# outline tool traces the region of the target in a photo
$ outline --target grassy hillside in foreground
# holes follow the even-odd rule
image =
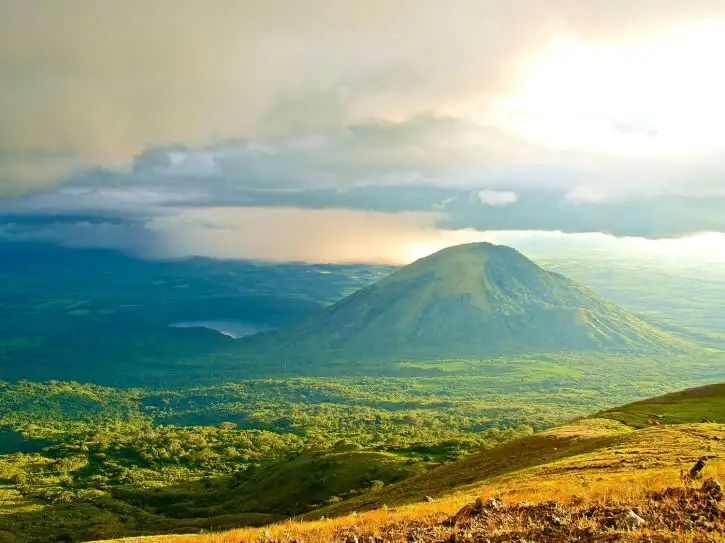
[[[618,423],[587,420],[574,425],[560,428],[491,452],[488,465],[481,456],[477,465],[469,459],[445,471],[439,481],[432,475],[385,489],[377,497],[385,503],[378,507],[367,497],[351,512],[345,504],[320,510],[315,518],[305,521],[287,521],[261,529],[246,528],[223,533],[151,538],[154,543],[240,543],[305,541],[311,543],[350,541],[350,535],[381,537],[389,543],[408,541],[429,542],[452,541],[527,541],[550,542],[573,541],[644,541],[667,542],[725,541],[722,517],[707,518],[708,512],[687,497],[687,486],[680,477],[681,469],[687,470],[703,455],[714,457],[705,468],[705,476],[724,477],[725,470],[725,426],[718,424],[700,424],[656,427],[640,430],[627,429]],[[446,526],[445,521],[462,507],[478,498],[495,498],[506,506],[467,526]],[[646,526],[633,530],[606,522],[632,508],[648,522]],[[419,493],[412,504],[406,488],[419,492],[431,491],[435,500],[426,504]],[[336,517],[330,520],[321,519],[322,514]],[[666,489],[667,499],[657,497]]]
[[[693,388],[657,397],[636,402],[623,406],[604,411],[596,416],[620,421],[632,427],[641,428],[655,425],[706,422],[725,422],[725,383],[720,383],[707,386]]]
[[[313,513],[306,522],[287,522],[261,530],[245,529],[219,534],[157,538],[153,541],[175,543],[215,543],[304,540],[310,543],[349,540],[350,534],[383,537],[385,541],[485,541],[484,535],[491,541],[647,541],[666,542],[725,541],[725,523],[719,499],[702,493],[699,483],[688,483],[680,477],[701,457],[709,457],[704,476],[725,476],[725,413],[717,414],[710,406],[725,400],[725,385],[714,385],[633,404],[611,411],[642,416],[639,405],[667,405],[669,410],[686,417],[708,411],[718,422],[674,424],[666,423],[639,429],[607,417],[605,413],[517,440],[346,502],[330,505]],[[479,497],[499,497],[503,503],[463,526],[448,526],[443,522],[464,504]],[[621,518],[631,509],[648,523],[630,529]],[[435,498],[433,503],[422,502],[427,495]],[[321,520],[334,515],[334,520]]]
[[[662,465],[671,464],[684,465],[700,457],[693,450],[717,457],[725,437],[725,382],[681,391],[633,403],[602,412],[588,419],[561,426],[507,443],[493,449],[466,458],[383,490],[376,495],[359,498],[321,510],[319,514],[337,514],[362,509],[422,500],[424,496],[441,494],[481,481],[494,479],[528,470],[541,470],[539,476],[549,476],[552,465],[565,470],[572,462],[586,470],[592,470],[589,458],[599,458],[610,472],[611,457],[622,456],[616,463],[627,466],[629,462],[644,468],[650,461]]]

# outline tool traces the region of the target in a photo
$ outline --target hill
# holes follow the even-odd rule
[[[262,466],[248,468],[229,477],[218,479],[212,486],[209,479],[158,489],[151,493],[134,489],[116,491],[115,497],[135,506],[184,522],[189,519],[208,519],[208,526],[219,526],[218,520],[237,514],[275,516],[282,519],[304,513],[381,486],[399,481],[425,470],[423,463],[409,461],[400,455],[359,449],[353,446],[339,446],[329,450],[307,451],[293,454],[288,458]]]
[[[599,297],[589,290],[559,274],[546,271],[512,248],[484,243],[474,243],[447,248],[411,264],[300,322],[270,333],[260,334],[242,342],[242,347],[252,353],[274,353],[293,358],[346,357],[405,357],[440,358],[532,352],[546,352],[602,349],[615,350],[663,350],[686,345],[686,340],[652,325]]]
[[[725,436],[725,382],[684,390],[606,410],[586,418],[503,444],[490,450],[476,454],[382,490],[376,497],[368,496],[334,506],[333,511],[323,509],[320,514],[340,513],[395,503],[408,503],[422,500],[425,495],[445,494],[481,481],[489,481],[514,474],[514,479],[522,473],[539,476],[566,473],[569,469],[611,474],[618,471],[621,475],[635,465],[638,469],[661,468],[668,466],[688,466],[703,455],[725,459],[725,444],[719,443]]]
[[[640,429],[609,417],[607,412],[501,445],[364,495],[317,510],[304,521],[288,521],[259,530],[245,529],[203,536],[170,536],[157,540],[166,543],[207,543],[268,541],[272,542],[307,541],[311,543],[375,540],[392,542],[485,541],[649,541],[666,542],[725,541],[725,517],[722,512],[723,488],[710,478],[725,476],[725,412],[719,411],[714,422],[652,425]],[[642,405],[667,405],[671,412],[712,412],[713,403],[725,402],[725,384],[694,389],[617,408],[610,413],[638,413]],[[702,457],[708,457],[701,481],[681,477]]]
[[[125,255],[112,250],[63,248],[44,243],[13,243],[0,241],[0,380],[76,380],[114,386],[159,387],[211,381],[207,368],[180,367],[179,360],[211,356],[235,342],[215,331],[201,328],[175,328],[180,324],[224,324],[249,330],[274,328],[295,322],[317,312],[330,303],[390,272],[387,266],[283,264],[204,258],[199,257],[169,260],[146,260]]]
[[[706,386],[693,388],[657,397],[636,402],[623,406],[604,411],[596,416],[620,421],[630,426],[638,428],[663,425],[714,422],[725,423],[725,382]]]

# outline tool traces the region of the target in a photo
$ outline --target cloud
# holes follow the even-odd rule
[[[503,205],[485,203],[467,186],[411,185],[360,185],[342,191],[334,188],[268,189],[231,184],[226,178],[168,177],[162,173],[156,176],[134,174],[128,179],[117,174],[99,173],[99,177],[89,175],[32,195],[0,202],[0,224],[14,224],[11,235],[55,231],[53,239],[76,243],[80,237],[73,229],[73,224],[82,224],[86,240],[96,225],[102,225],[103,244],[150,256],[164,256],[172,246],[174,255],[204,253],[214,247],[215,254],[239,254],[240,248],[250,248],[257,255],[256,244],[265,244],[270,235],[267,229],[242,221],[243,217],[254,217],[258,224],[272,224],[281,238],[288,235],[300,246],[289,254],[297,258],[306,251],[311,255],[329,255],[320,251],[320,232],[330,229],[349,236],[351,247],[361,235],[376,244],[385,245],[385,234],[378,228],[368,228],[360,217],[368,217],[370,223],[391,228],[391,234],[403,231],[414,237],[414,228],[400,229],[398,219],[402,216],[426,217],[422,228],[451,232],[472,230],[480,232],[509,231],[559,231],[567,233],[603,233],[656,239],[684,236],[706,231],[725,232],[725,194],[710,193],[699,196],[661,193],[613,197],[553,186],[545,189],[523,184],[515,191],[493,191],[496,196],[487,199]],[[359,235],[347,230],[350,224],[360,228]],[[119,236],[119,243],[114,245],[111,238],[115,231]],[[516,194],[516,198],[501,196],[500,192]],[[258,217],[263,213],[269,214],[267,223]],[[303,223],[309,235],[300,237],[304,229],[298,225]],[[333,223],[333,218],[342,221],[337,228]],[[222,248],[222,242],[230,244],[227,250]],[[299,224],[292,219],[297,212]]]
[[[453,244],[461,237],[457,234],[435,229],[435,213],[408,212],[391,213],[345,210],[249,207],[227,208],[186,208],[173,215],[158,216],[146,222],[103,220],[97,217],[68,216],[62,217],[26,216],[18,220],[2,216],[6,222],[0,224],[0,240],[20,242],[51,241],[65,246],[81,248],[111,248],[150,258],[173,258],[194,255],[218,258],[240,258],[270,260],[326,262],[374,262],[403,263],[409,261],[410,254],[407,248],[434,241],[447,245]],[[472,233],[463,240],[484,238],[482,234]]]
[[[725,232],[725,188],[722,183],[725,158],[714,155],[698,164],[662,159],[655,161],[625,157],[606,159],[580,153],[546,151],[487,126],[459,119],[420,116],[401,123],[370,121],[324,132],[257,139],[236,139],[201,147],[179,145],[150,147],[139,154],[126,169],[87,169],[53,185],[21,196],[0,198],[0,222],[14,223],[13,235],[58,228],[53,238],[71,243],[89,238],[95,224],[106,225],[99,235],[111,247],[113,232],[119,234],[119,248],[149,255],[171,246],[193,253],[207,250],[212,235],[218,254],[224,254],[219,240],[225,239],[235,247],[253,247],[242,240],[267,234],[246,227],[225,237],[208,231],[222,223],[213,216],[220,210],[264,209],[273,217],[273,209],[326,210],[331,214],[308,214],[310,222],[338,216],[331,211],[369,212],[380,218],[384,214],[418,213],[431,218],[430,228],[452,231],[559,231],[569,233],[606,232],[614,235],[653,238],[677,237],[704,231]],[[318,255],[314,235],[302,249]],[[83,224],[82,236],[71,227],[73,223]],[[206,218],[189,221],[190,216]]]
[[[551,150],[529,143],[489,125],[453,118],[421,115],[401,122],[367,121],[323,132],[259,139],[233,139],[202,147],[179,146],[151,147],[138,154],[127,169],[87,169],[45,190],[37,191],[29,196],[47,195],[118,194],[120,198],[140,197],[146,191],[149,198],[184,200],[195,205],[203,201],[234,204],[249,200],[249,193],[300,194],[335,192],[341,200],[346,193],[362,187],[389,187],[391,196],[396,187],[407,194],[405,187],[416,186],[437,187],[442,197],[447,190],[463,188],[473,191],[483,191],[484,197],[511,199],[508,193],[534,189],[559,189],[571,191],[574,201],[586,192],[624,197],[672,193],[708,194],[722,192],[722,174],[725,170],[725,153],[714,153],[697,161],[666,157],[650,158],[616,157]]]
[[[96,217],[86,219],[79,217],[65,217],[61,218],[45,217],[35,217],[32,222],[27,218],[19,220],[15,219],[0,223],[0,241],[13,242],[53,242],[59,245],[76,248],[102,248],[118,250],[145,257],[156,257],[163,248],[163,239],[157,236],[142,224],[128,221],[106,220]]]
[[[69,177],[83,167],[83,161],[74,155],[60,151],[37,149],[9,150],[0,148],[0,196],[20,194],[29,190],[47,185],[50,180],[56,180]]]
[[[653,123],[644,119],[630,118],[625,118],[612,121],[612,127],[616,130],[625,134],[642,135],[651,138],[653,138],[660,134],[660,129]]]
[[[598,186],[585,185],[576,187],[566,193],[565,200],[570,203],[575,205],[579,204],[594,203],[600,203],[605,202],[608,198],[606,193],[606,189]]]
[[[456,197],[446,197],[439,203],[434,203],[432,206],[433,209],[444,209],[451,204],[456,201]]]
[[[150,258],[173,258],[194,255],[218,258],[238,258],[284,261],[325,262],[377,262],[405,264],[448,246],[477,241],[486,241],[513,246],[535,258],[541,255],[548,256],[558,251],[608,254],[636,262],[643,258],[678,265],[695,262],[725,265],[725,233],[709,233],[677,239],[655,240],[615,236],[599,233],[567,233],[559,231],[528,230],[484,232],[471,229],[450,230],[436,225],[440,217],[437,213],[387,213],[347,210],[320,210],[252,207],[248,208],[213,208],[187,209],[174,216],[160,217],[143,226],[129,221],[105,221],[98,218],[70,217],[59,218],[35,217],[36,221],[0,222],[0,242],[53,242],[72,248],[111,248]]]
[[[631,2],[551,0],[454,0],[444,5],[435,0],[373,0],[362,5],[344,0],[311,0],[303,6],[275,0],[186,2],[98,1],[10,0],[0,3],[0,218],[6,237],[43,236],[65,243],[102,244],[148,255],[204,251],[213,246],[215,254],[265,253],[255,239],[280,224],[274,255],[329,257],[322,240],[336,221],[352,242],[367,248],[365,231],[384,241],[385,234],[374,224],[387,226],[393,236],[435,231],[446,240],[456,232],[527,231],[597,232],[653,238],[676,237],[703,231],[724,231],[725,150],[714,144],[689,154],[653,152],[680,114],[700,120],[685,108],[661,119],[647,110],[598,111],[591,99],[569,104],[581,82],[563,67],[562,78],[545,77],[544,90],[568,90],[534,96],[547,115],[550,99],[557,106],[541,131],[552,139],[543,142],[522,129],[538,103],[516,104],[514,99],[527,89],[530,68],[562,43],[574,42],[595,59],[598,46],[619,48],[622,43],[647,43],[671,32],[725,23],[725,6],[721,1],[635,0]],[[712,55],[693,58],[678,51],[673,66],[708,66]],[[572,136],[606,142],[600,150],[569,144]],[[631,90],[629,84],[614,88],[619,100]],[[328,245],[347,255],[342,242]],[[612,138],[621,152],[609,152]],[[355,253],[373,255],[372,247]],[[716,131],[705,122],[702,132]]]
[[[467,228],[485,231],[506,230],[537,231],[560,231],[566,233],[604,233],[622,237],[636,237],[653,239],[676,238],[703,232],[725,232],[725,217],[721,211],[725,203],[725,194],[714,196],[655,195],[600,201],[580,201],[574,204],[567,200],[567,193],[562,191],[541,191],[533,190],[520,193],[518,203],[503,207],[486,206],[485,212],[473,202],[461,202],[459,206],[447,209],[447,214],[440,219],[439,227],[453,230]]]
[[[640,40],[675,27],[723,20],[725,8],[718,0],[636,0],[625,4],[606,0],[540,2],[536,0],[456,0],[444,6],[435,0],[371,0],[363,5],[351,1],[311,0],[302,6],[276,0],[181,2],[170,0],[144,1],[8,0],[0,3],[0,65],[4,66],[0,95],[0,151],[6,158],[0,161],[0,183],[5,191],[23,189],[66,176],[74,166],[126,167],[130,158],[151,146],[178,144],[199,148],[234,138],[254,139],[341,129],[372,118],[391,123],[425,114],[465,116],[472,112],[487,116],[490,106],[520,84],[522,66],[562,36],[588,43],[607,43],[617,40]]]
[[[505,207],[510,204],[517,203],[518,197],[516,193],[512,191],[503,191],[487,189],[476,192],[476,196],[481,203],[491,206]]]

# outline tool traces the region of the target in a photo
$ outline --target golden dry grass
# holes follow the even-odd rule
[[[450,490],[450,494],[432,503],[423,502],[345,515],[336,518],[305,521],[291,520],[259,529],[245,528],[219,533],[126,539],[127,542],[180,543],[253,543],[269,541],[317,543],[345,540],[345,532],[364,534],[366,538],[384,534],[385,541],[405,541],[410,528],[432,536],[431,542],[456,535],[456,528],[444,528],[441,522],[478,497],[502,497],[505,504],[542,504],[553,501],[568,505],[575,503],[578,508],[615,507],[635,508],[644,503],[653,492],[685,486],[680,474],[703,455],[711,456],[705,471],[705,475],[725,479],[725,426],[714,424],[699,424],[656,427],[630,432],[584,423],[554,430],[548,433],[556,444],[572,444],[572,439],[584,441],[600,437],[604,431],[613,438],[592,450],[574,448],[572,456],[560,455],[534,466],[487,477],[477,483]],[[720,531],[705,533],[692,528],[675,530],[652,526],[634,532],[620,533],[611,541],[706,541],[717,542],[725,540]],[[481,528],[497,542],[530,529],[531,520],[523,514],[508,514]],[[594,522],[578,517],[576,530],[595,530]],[[552,454],[550,445],[542,454]],[[532,444],[543,444],[540,436]]]
[[[476,495],[459,493],[438,502],[414,504],[392,509],[382,509],[331,519],[302,522],[291,520],[264,528],[246,528],[211,534],[133,538],[122,541],[129,543],[135,542],[172,543],[253,543],[279,541],[286,542],[324,543],[341,540],[339,536],[354,527],[354,533],[389,535],[390,525],[409,525],[440,526],[443,520],[455,514],[461,507],[475,499]],[[504,482],[483,487],[479,495],[485,498],[504,496],[505,503],[526,503],[534,505],[556,500],[567,504],[575,500],[581,508],[619,505],[627,507],[635,507],[654,491],[680,486],[679,471],[670,468],[640,475],[635,478],[620,473],[616,477],[585,483],[572,476],[559,477],[543,481],[533,481],[513,487]],[[697,541],[725,542],[725,535],[718,533],[709,534],[708,539],[702,539],[704,534],[686,530],[675,532],[644,528],[636,533],[618,534],[622,541],[633,541],[671,540],[685,543]],[[517,531],[525,522],[508,518],[502,525],[486,530],[491,537]],[[725,462],[709,468],[712,474],[725,475]],[[455,532],[455,528],[447,528],[444,535]],[[385,541],[395,541],[386,536]]]

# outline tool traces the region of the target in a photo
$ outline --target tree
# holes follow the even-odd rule
[[[219,428],[222,430],[233,430],[237,428],[237,423],[229,421],[224,421],[219,423]]]

